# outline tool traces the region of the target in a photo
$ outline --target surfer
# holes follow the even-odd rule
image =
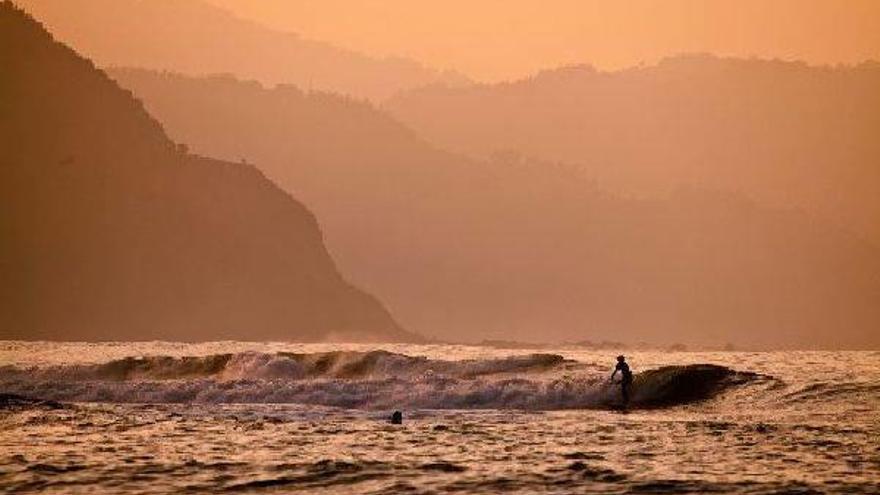
[[[622,409],[626,409],[628,407],[630,398],[630,390],[633,380],[633,376],[629,366],[626,362],[624,355],[619,355],[617,358],[617,364],[611,376],[612,382],[619,370],[622,376],[620,381],[621,387]]]

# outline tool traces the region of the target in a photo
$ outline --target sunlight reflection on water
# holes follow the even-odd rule
[[[672,364],[712,363],[773,376],[781,382],[771,387],[738,387],[713,400],[671,408],[620,414],[602,411],[406,410],[403,426],[392,426],[385,421],[389,411],[342,409],[298,404],[79,404],[64,409],[28,408],[0,411],[0,486],[10,491],[40,490],[50,492],[160,492],[268,489],[351,493],[459,491],[463,492],[700,493],[710,491],[753,493],[790,492],[877,493],[880,476],[880,354],[867,352],[691,353],[633,352],[627,355],[636,372]],[[43,367],[78,362],[104,362],[129,356],[186,356],[246,352],[372,350],[378,346],[362,346],[225,343],[51,344],[1,343],[0,364]],[[389,352],[447,360],[486,359],[528,354],[532,351],[455,346],[379,346]],[[609,374],[614,353],[563,349],[550,351],[577,361],[585,373]]]

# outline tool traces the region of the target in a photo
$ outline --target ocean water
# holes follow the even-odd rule
[[[225,492],[378,493],[880,493],[880,352],[631,352],[626,355],[636,375],[630,412],[619,411],[619,388],[608,381],[615,353],[570,348],[536,351],[453,345],[354,345],[217,342],[194,344],[162,343],[40,343],[0,342],[0,457],[0,490],[9,493],[208,493]],[[393,425],[387,420],[393,410],[403,411],[403,425]]]

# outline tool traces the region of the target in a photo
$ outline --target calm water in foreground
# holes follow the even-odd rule
[[[187,492],[444,493],[449,492],[670,493],[880,493],[880,352],[683,353],[633,352],[627,357],[637,375],[634,393],[635,409],[628,414],[615,413],[616,390],[608,381],[614,354],[563,348],[536,355],[531,351],[461,346],[260,344],[229,342],[194,344],[151,343],[69,344],[0,342],[0,392],[64,403],[21,403],[6,398],[0,413],[0,490],[7,492]],[[395,408],[404,411],[404,425],[390,425],[386,419]]]

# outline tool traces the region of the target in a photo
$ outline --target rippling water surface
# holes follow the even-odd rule
[[[627,356],[636,374],[633,408],[627,415],[617,412],[617,388],[606,381],[613,364],[614,353],[564,349],[541,352],[462,346],[257,344],[230,342],[194,344],[153,343],[65,344],[2,342],[0,346],[0,393],[9,394],[0,399],[0,488],[8,492],[245,492],[438,493],[442,492],[675,493],[880,493],[880,352],[681,353],[634,352]],[[404,425],[390,425],[386,419],[395,408],[404,411]]]

